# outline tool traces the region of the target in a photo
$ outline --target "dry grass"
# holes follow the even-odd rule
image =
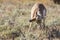
[[[29,30],[29,19],[30,19],[30,11],[34,3],[38,2],[39,1],[44,3],[47,3],[48,1],[43,1],[43,0],[41,1],[41,0],[18,0],[16,1],[16,0],[4,0],[4,1],[3,0],[0,0],[0,33],[1,35],[0,35],[0,39],[3,39],[4,40],[6,39],[6,40],[11,40],[12,38],[15,37],[15,40],[42,40],[43,39],[43,40],[48,40],[49,35],[52,34],[55,37],[53,34],[54,34],[53,32],[56,32],[51,30],[57,30],[58,31],[58,35],[60,33],[60,5],[58,5],[53,3],[53,4],[46,5],[46,8],[47,8],[46,25],[47,28],[44,30],[43,29],[38,29],[37,24],[34,22],[34,23],[31,28],[33,29],[30,32],[27,31]],[[57,38],[57,37],[54,40],[59,40],[59,37]],[[46,32],[46,31],[48,31]],[[51,33],[49,34],[49,33]],[[56,34],[56,33],[55,33]],[[60,36],[60,35],[59,36]],[[7,39],[8,38],[8,39]]]

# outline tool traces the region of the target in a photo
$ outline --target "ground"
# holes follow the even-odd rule
[[[50,40],[48,39],[53,40],[51,39],[56,40],[60,40],[59,37],[60,39],[60,5],[59,4],[55,4],[51,2],[52,3],[46,3],[46,2],[45,0],[47,12],[46,18],[46,22],[45,20],[46,24],[46,29],[39,29],[36,23],[34,21],[34,23],[31,28],[32,30],[29,32],[28,33],[30,21],[29,23],[30,16],[30,13],[31,9],[34,4],[35,3],[39,1],[40,0],[36,1],[38,0],[28,0],[30,1],[26,0],[25,1],[23,0],[5,0],[7,1],[3,0],[0,0],[0,40],[12,40],[14,38],[16,40]],[[43,0],[42,2],[44,3]]]

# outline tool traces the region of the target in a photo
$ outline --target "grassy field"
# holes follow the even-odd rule
[[[41,0],[43,1],[39,0],[0,0],[0,40],[12,40],[14,38],[16,40],[49,40],[49,38],[53,38],[55,40],[60,40],[59,37],[60,39],[60,5],[52,3],[53,2],[49,3],[49,1],[45,0],[46,1]],[[30,11],[32,7],[34,4],[34,3],[39,2],[39,1],[45,3],[46,3],[47,12],[46,21],[46,29],[45,30],[41,29],[38,29],[37,25],[34,21],[34,23],[31,28],[33,29],[29,32],[28,33],[29,27],[30,22],[29,24],[30,15]]]

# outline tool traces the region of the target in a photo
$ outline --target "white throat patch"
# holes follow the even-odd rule
[[[39,12],[38,10],[37,15],[41,16],[40,11]]]

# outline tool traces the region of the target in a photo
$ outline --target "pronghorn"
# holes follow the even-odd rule
[[[31,10],[31,19],[28,21],[31,22],[36,21],[38,25],[39,23],[40,27],[43,23],[43,27],[45,27],[45,22],[46,10],[45,6],[41,3],[38,3],[34,4],[34,5]],[[31,24],[30,25],[31,27]]]

